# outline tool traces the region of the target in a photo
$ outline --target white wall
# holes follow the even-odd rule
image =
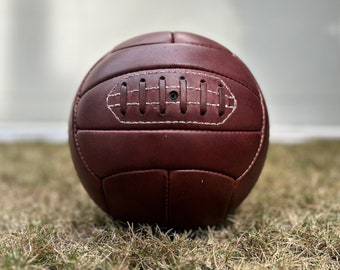
[[[42,123],[46,123],[49,127],[55,123],[65,127],[63,132],[66,136],[66,124],[72,100],[78,85],[86,72],[97,59],[115,45],[128,38],[148,32],[164,30],[179,30],[197,33],[216,40],[236,53],[251,69],[263,90],[268,104],[273,130],[282,133],[282,127],[320,126],[335,127],[340,125],[340,1],[296,0],[281,1],[277,0],[215,0],[211,1],[185,0],[160,1],[154,0],[126,0],[122,1],[102,0],[0,0],[0,132],[13,135],[8,129],[19,130],[20,126],[25,127],[43,127]]]

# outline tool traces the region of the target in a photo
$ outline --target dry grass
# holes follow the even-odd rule
[[[128,226],[112,221],[92,203],[80,184],[74,172],[66,145],[30,144],[0,145],[0,269],[156,269],[340,269],[340,141],[328,141],[299,145],[271,145],[266,165],[260,180],[253,191],[234,216],[224,225],[204,230],[177,232],[170,231],[166,232],[147,226]]]

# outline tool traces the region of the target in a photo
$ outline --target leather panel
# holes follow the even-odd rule
[[[101,179],[99,179],[87,165],[83,157],[79,148],[78,140],[76,134],[76,129],[74,129],[74,119],[73,114],[74,112],[73,109],[69,121],[69,143],[72,160],[80,180],[85,189],[88,193],[93,201],[96,202],[99,207],[106,212],[108,211],[106,203],[103,192],[102,184]],[[76,109],[78,100],[77,98],[74,102],[73,108]]]
[[[182,169],[195,169],[219,172],[230,176],[236,178],[242,174],[248,167],[251,163],[256,153],[259,146],[261,136],[260,132],[213,132],[162,130],[156,131],[94,131],[78,130],[77,135],[80,148],[85,161],[95,174],[102,178],[120,172],[136,170],[161,169],[171,170]]]
[[[209,47],[224,50],[229,50],[220,44],[205,37],[198,35],[190,33],[182,32],[153,32],[155,33],[150,33],[135,37],[128,40],[120,44],[113,49],[112,52],[124,49],[131,47],[147,45],[151,44],[170,43],[181,43],[192,44]]]
[[[173,33],[164,31],[165,32],[158,32],[145,34],[141,36],[137,36],[127,40],[116,46],[112,51],[113,52],[124,49],[132,47],[148,45],[152,44],[171,43],[172,43],[173,39],[172,34]]]
[[[234,211],[241,202],[245,199],[252,189],[258,180],[265,162],[268,148],[269,146],[269,126],[268,113],[266,112],[266,116],[267,121],[265,121],[263,129],[263,136],[257,153],[253,163],[235,182],[235,189],[233,197],[230,203],[230,207],[229,212]]]
[[[190,44],[208,47],[223,50],[230,53],[230,51],[226,48],[217,42],[202,36],[194,34],[183,32],[173,32],[173,43],[181,43]]]
[[[82,95],[97,84],[120,75],[136,71],[164,68],[183,68],[196,69],[209,72],[211,71],[239,82],[249,88],[254,94],[258,95],[258,86],[254,78],[247,67],[236,57],[224,50],[195,45],[179,43],[180,44],[168,43],[161,43],[129,48],[117,51],[108,56],[95,66],[86,79],[81,90],[80,95]]]
[[[164,170],[153,170],[149,171],[138,171],[119,174],[114,175],[103,180],[103,185],[106,199],[108,206],[109,212],[114,218],[126,221],[130,221],[144,223],[156,223],[162,226],[166,226],[167,222],[167,190],[168,172]]]
[[[262,117],[263,109],[258,97],[241,84],[227,78],[210,73],[184,69],[170,69],[166,70],[143,71],[128,74],[106,81],[86,93],[80,100],[76,117],[77,127],[81,129],[173,129],[232,130],[245,131],[262,129]],[[187,102],[187,110],[183,114],[180,108],[180,77],[185,78],[187,90],[186,94]],[[160,109],[160,76],[165,78],[166,90],[166,106],[164,114]],[[200,111],[201,105],[202,79],[207,87],[207,108],[206,113],[202,115]],[[127,92],[126,113],[121,114],[121,88],[123,83],[126,83]],[[140,108],[140,80],[145,81],[145,110],[142,115]],[[220,98],[218,85],[222,85],[225,90],[224,96],[225,110],[223,115],[219,115]],[[170,92],[176,92],[179,97],[171,101]]]
[[[209,172],[185,170],[183,171],[170,171],[169,194],[169,224],[174,227],[179,228],[190,228],[215,224],[221,221],[225,216],[233,190],[234,179],[224,175]]]

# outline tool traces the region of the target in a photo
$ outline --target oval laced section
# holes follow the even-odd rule
[[[187,109],[187,82],[185,78],[186,77],[181,76],[180,79],[180,110],[182,114],[186,113]]]
[[[207,84],[205,80],[203,78],[200,82],[200,112],[202,116],[205,115],[205,114],[207,110]]]
[[[139,109],[141,114],[144,114],[146,110],[146,82],[144,78],[142,78],[139,83]]]
[[[165,114],[166,110],[166,81],[164,76],[161,76],[159,80],[159,104],[160,114]]]
[[[120,93],[120,113],[123,115],[125,115],[127,110],[127,84],[128,83],[124,82],[121,84]]]

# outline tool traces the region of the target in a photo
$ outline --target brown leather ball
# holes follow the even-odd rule
[[[69,123],[69,143],[74,164],[83,185],[96,204],[115,219],[133,222],[157,224],[163,227],[184,228],[202,227],[219,223],[241,203],[256,183],[265,161],[268,144],[269,125],[265,101],[258,85],[252,74],[240,59],[223,46],[202,36],[181,32],[158,32],[135,37],[117,46],[101,58],[90,70],[81,84],[75,98]]]

